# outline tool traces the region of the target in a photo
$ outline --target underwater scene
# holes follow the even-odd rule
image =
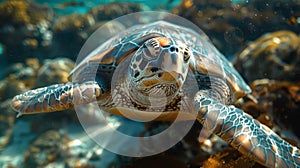
[[[300,0],[162,0],[158,1],[134,0],[0,0],[0,167],[7,168],[163,168],[227,168],[300,167]]]

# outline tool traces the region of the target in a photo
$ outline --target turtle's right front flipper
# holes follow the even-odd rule
[[[257,162],[267,167],[282,168],[298,168],[300,165],[300,150],[296,147],[290,144],[279,136],[268,127],[260,123],[249,115],[241,110],[233,106],[227,106],[217,101],[213,98],[213,90],[200,90],[195,97],[195,107],[198,108],[198,119],[207,129],[219,136],[243,154],[248,156]]]
[[[49,112],[65,110],[74,107],[74,105],[80,105],[89,103],[95,101],[100,97],[101,93],[101,89],[97,82],[93,81],[88,81],[88,82],[77,84],[75,83],[57,84],[46,87],[35,89],[16,96],[13,99],[11,105],[13,109],[19,112],[18,116],[24,114],[30,114],[44,112]]]

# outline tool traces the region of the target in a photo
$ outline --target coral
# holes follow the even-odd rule
[[[27,88],[23,82],[20,82],[12,78],[8,78],[4,80],[1,80],[0,83],[0,92],[1,98],[0,96],[0,101],[7,100],[5,99],[11,98],[17,94],[19,94],[23,93],[29,89],[28,86]]]
[[[60,157],[65,154],[66,155],[68,150],[67,143],[69,140],[68,136],[60,134],[59,132],[52,130],[51,130],[44,133],[37,138],[29,147],[25,152],[24,155],[24,167],[43,167],[49,164],[50,163],[55,161]]]
[[[300,109],[299,105],[300,99],[300,81],[295,82],[283,81],[264,79],[259,79],[261,80],[256,80],[250,84],[253,91],[253,96],[259,101],[257,103],[250,101],[246,101],[241,108],[245,111],[250,114],[261,122],[273,128],[283,128],[276,131],[285,130],[291,131],[300,137],[299,125]]]
[[[63,16],[59,18],[58,19],[54,25],[53,28],[54,33],[63,32],[67,32],[80,31],[85,29],[95,24],[95,22],[92,16],[88,14],[85,15],[83,14],[74,13],[69,15]]]
[[[7,101],[1,101],[0,106],[0,151],[2,151],[10,142],[13,131],[13,127],[15,123],[16,118],[11,107],[10,106],[10,99],[5,100]]]
[[[270,1],[272,0],[264,1],[254,0],[241,3],[233,3],[229,0],[213,1],[205,0],[201,1],[193,0],[183,0],[181,4],[174,9],[173,13],[186,18],[201,28],[212,40],[216,45],[225,55],[234,54],[244,47],[247,41],[254,40],[263,34],[270,32],[281,30],[290,30],[300,34],[299,23],[296,21],[288,21],[293,18],[296,20],[300,15],[300,5],[299,1],[290,1],[280,0]]]
[[[11,65],[4,71],[3,76],[8,78],[5,79],[8,80],[13,83],[21,83],[18,85],[22,86],[23,85],[29,88],[31,88],[33,87],[36,80],[37,72],[37,71],[40,67],[39,62],[38,60],[33,58],[34,59],[27,59],[25,60],[25,64],[23,63],[15,63]]]
[[[53,55],[63,55],[74,59],[74,55],[78,54],[79,51],[82,46],[87,38],[89,37],[89,34],[85,31],[90,27],[95,24],[94,18],[89,14],[83,14],[73,13],[75,14],[66,15],[61,17],[57,19],[53,26],[53,50],[50,52],[53,52]]]
[[[126,2],[121,2],[117,3],[113,3],[100,5],[93,8],[88,12],[93,15],[95,19],[95,20],[100,21],[107,20],[111,20],[121,16],[135,12],[137,12],[141,11],[141,7],[139,4]]]
[[[294,33],[290,31],[276,31],[278,32],[268,33],[262,36],[253,42],[239,54],[234,64],[239,71],[243,74],[246,79],[250,82],[256,79],[267,78],[271,79],[284,80],[294,80],[299,79],[300,75],[300,58],[299,60],[300,52],[300,38]]]
[[[10,23],[11,24],[17,26],[29,24],[35,24],[44,20],[48,20],[52,19],[48,13],[44,11],[50,10],[48,8],[39,6],[38,5],[28,1],[18,0],[6,0],[0,4],[0,13],[1,17],[0,18],[0,26],[6,24]]]
[[[64,83],[68,82],[68,77],[70,72],[74,67],[74,63],[72,60],[65,58],[55,58],[57,59],[50,60],[46,60],[44,64],[39,70],[38,72],[35,86],[38,87],[49,85],[57,83]]]
[[[255,162],[248,157],[240,154],[232,148],[228,148],[218,153],[217,153],[209,158],[205,161],[204,162],[202,167],[205,168],[224,168],[243,167],[253,167],[255,164]]]
[[[52,37],[52,33],[50,29],[51,22],[54,14],[52,10],[48,7],[42,6],[30,1],[12,0],[6,0],[0,4],[0,42],[5,49],[3,53],[4,58],[9,62],[14,62],[23,61],[29,57],[41,57],[41,53],[47,51],[48,47],[51,43]]]
[[[156,155],[154,156],[146,157],[138,159],[134,161],[130,164],[124,167],[132,168],[136,168],[140,167],[147,168],[159,167],[163,168],[167,167],[176,168],[185,168],[187,167],[184,162],[183,162],[177,158],[172,156],[160,155]]]

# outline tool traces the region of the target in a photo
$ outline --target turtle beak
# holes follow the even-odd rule
[[[181,54],[179,53],[171,53],[168,51],[164,51],[160,53],[162,54],[157,61],[153,62],[150,63],[148,67],[144,70],[143,75],[144,76],[141,80],[143,81],[143,85],[144,87],[148,87],[161,83],[161,84],[166,83],[175,84],[178,89],[183,83],[185,79],[187,72],[188,65],[183,62],[182,57],[177,54]]]
[[[153,74],[152,72],[151,76],[149,73],[148,77],[146,73],[145,76],[147,77],[143,77],[140,81],[143,85],[145,87],[150,87],[158,84],[169,83],[174,83],[176,82],[178,78],[178,74],[177,73],[173,71],[174,72],[168,72],[160,71],[158,72]]]
[[[158,61],[160,64],[162,70],[166,72],[169,72],[173,74],[175,73],[180,74],[186,74],[187,66],[188,65],[184,63],[182,59],[184,57],[178,54],[182,54],[181,52],[173,53],[171,53],[167,50],[166,50],[161,53],[162,54],[159,61],[158,59]]]

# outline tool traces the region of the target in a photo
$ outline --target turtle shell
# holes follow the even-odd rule
[[[233,67],[231,63],[216,49],[204,32],[199,29],[197,31],[181,26],[164,21],[159,21],[147,24],[136,25],[127,29],[111,38],[95,49],[84,59],[78,64],[70,74],[73,78],[73,82],[80,82],[78,77],[79,75],[84,76],[84,81],[95,80],[95,76],[103,75],[103,71],[111,72],[126,59],[131,57],[136,50],[146,41],[151,38],[158,37],[166,37],[178,40],[184,43],[193,51],[193,55],[190,60],[190,69],[189,73],[193,73],[193,75],[199,75],[214,76],[226,81],[230,89],[231,96],[233,101],[251,92],[251,90],[239,74]],[[104,66],[109,68],[97,68],[97,72],[93,73],[89,72],[90,68],[95,66],[100,67]],[[106,78],[110,78],[112,74],[107,72]],[[106,80],[109,84],[109,80]]]

